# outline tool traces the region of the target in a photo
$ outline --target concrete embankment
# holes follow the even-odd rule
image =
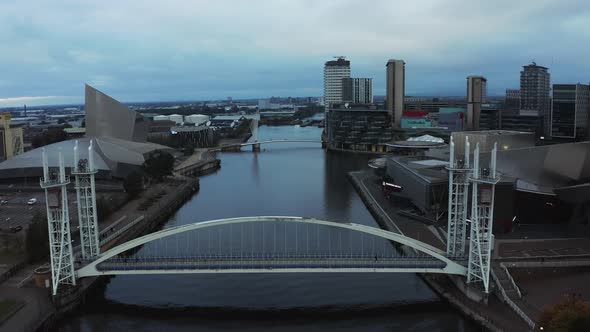
[[[446,300],[467,317],[471,319],[487,329],[493,331],[505,331],[509,330],[518,331],[525,331],[529,330],[528,326],[517,317],[513,312],[494,297],[486,304],[476,302],[469,299],[457,288],[449,276],[441,275],[418,274],[440,297]],[[404,220],[404,223],[397,222],[397,215],[391,211],[391,207],[377,201],[380,197],[376,197],[371,192],[364,180],[371,179],[366,172],[348,172],[348,178],[362,200],[381,228],[397,233],[408,236],[412,236],[416,232],[415,227],[422,226],[419,221],[412,221]],[[409,254],[406,247],[398,247],[399,249]],[[425,232],[421,231],[422,236],[421,241],[425,239]]]
[[[221,163],[219,159],[215,158],[211,152],[207,149],[200,149],[187,159],[178,165],[174,169],[174,173],[178,175],[187,176],[199,176],[207,174],[212,172],[220,168]]]

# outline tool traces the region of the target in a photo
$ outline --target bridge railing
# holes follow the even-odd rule
[[[127,258],[111,258],[107,261],[114,260],[138,260],[147,261],[170,260],[218,259],[222,260],[225,259],[280,259],[284,258],[289,259],[376,259],[406,261],[440,261],[436,259],[428,257],[407,257],[385,256],[377,254],[375,255],[349,254],[337,255],[339,254],[288,254],[257,253],[249,255],[215,254],[194,255],[178,257],[174,256],[149,257]]]
[[[491,269],[491,274],[492,278],[495,282],[497,287],[500,291],[503,301],[509,305],[515,312],[518,315],[534,330],[535,328],[535,322],[516,304],[507,294],[505,290],[502,286],[498,277],[493,269]]]

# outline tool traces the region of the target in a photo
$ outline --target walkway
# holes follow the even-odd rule
[[[294,255],[289,257],[282,255],[260,255],[260,257],[214,256],[205,256],[198,258],[164,258],[142,259],[111,259],[98,265],[97,269],[100,274],[148,274],[171,273],[247,273],[316,272],[371,272],[442,273],[447,264],[435,259],[423,257],[379,257],[366,255],[355,255],[350,257],[337,255]]]

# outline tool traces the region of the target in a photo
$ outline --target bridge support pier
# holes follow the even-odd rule
[[[260,146],[260,145],[258,142],[257,144],[253,144],[252,147],[252,151],[255,152],[259,152],[261,151]]]

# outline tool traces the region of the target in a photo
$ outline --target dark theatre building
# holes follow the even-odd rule
[[[496,186],[494,208],[494,234],[508,233],[517,225],[561,225],[570,231],[590,233],[590,142],[521,148],[510,150],[499,149],[497,159],[497,168],[502,178]],[[448,183],[447,160],[424,156],[391,156],[387,156],[387,175],[392,183],[403,188],[396,195],[409,201],[418,214],[434,222],[446,222],[448,201]],[[489,153],[482,153],[479,165],[488,165]]]

